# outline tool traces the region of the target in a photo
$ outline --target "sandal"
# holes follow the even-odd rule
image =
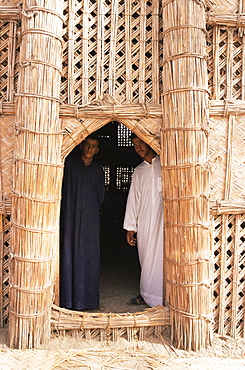
[[[140,295],[136,296],[138,297],[132,298],[129,300],[131,301],[125,302],[129,305],[141,305],[146,304],[142,296]]]

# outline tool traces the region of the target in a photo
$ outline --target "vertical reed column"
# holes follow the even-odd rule
[[[59,113],[60,80],[62,57],[62,3],[58,0],[23,0],[19,79],[16,104],[16,125],[14,158],[12,215],[10,281],[10,292],[9,331],[11,347],[22,348],[28,348],[37,347],[50,336],[50,316],[53,299],[53,286],[55,271],[55,256],[58,246],[59,212],[59,206],[63,166],[61,157],[62,134]]]
[[[157,0],[153,0],[152,3],[152,62],[153,60],[152,67],[152,92],[153,104],[159,104],[160,99],[159,95],[159,6],[159,1]]]
[[[140,17],[140,47],[139,64],[140,68],[139,69],[139,103],[144,103],[145,99],[145,61],[146,55],[145,57],[146,43],[146,2],[145,0],[141,0]]]
[[[97,64],[96,83],[96,99],[98,99],[103,92],[104,76],[104,7],[103,0],[98,0],[97,22],[97,30],[98,28],[97,35]]]
[[[132,100],[132,69],[131,71],[132,65],[132,55],[131,44],[132,36],[131,38],[132,33],[131,28],[132,27],[131,22],[131,15],[132,17],[131,10],[131,0],[125,0],[125,53],[126,73],[126,97],[129,102],[133,101]]]
[[[16,34],[17,26],[16,22],[10,22],[9,25],[10,29],[9,34],[8,55],[8,74],[7,95],[7,100],[12,102],[14,99],[14,73],[15,65],[16,45]]]
[[[69,4],[68,31],[68,104],[74,104],[74,26],[75,6],[75,1],[73,0],[69,0]]]
[[[220,99],[220,81],[219,62],[219,52],[220,32],[220,26],[214,26],[213,29],[213,94],[212,99],[216,100]]]
[[[163,70],[163,118],[161,136],[161,151],[163,182],[164,208],[164,236],[165,258],[166,296],[166,305],[170,308],[172,341],[177,348],[198,350],[211,343],[212,335],[212,313],[211,274],[210,225],[208,196],[209,188],[209,174],[206,164],[208,154],[207,129],[207,105],[208,101],[205,30],[205,13],[203,0],[164,0],[163,5],[163,23],[164,27],[163,52],[164,61]]]
[[[88,104],[88,75],[89,77],[88,68],[88,57],[89,51],[88,40],[88,36],[89,16],[89,2],[88,0],[84,0],[83,5],[83,34],[82,51],[83,55],[82,62],[83,73],[82,74],[82,104],[84,105]]]
[[[115,95],[116,83],[116,50],[118,21],[118,1],[116,0],[112,0],[112,5],[111,3],[112,8],[111,13],[111,27],[110,44],[109,65],[109,93],[112,97],[113,96]]]

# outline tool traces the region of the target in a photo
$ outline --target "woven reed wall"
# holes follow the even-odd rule
[[[69,0],[64,2],[65,26],[63,31],[64,45],[63,74],[61,88],[61,101],[70,104],[86,104],[99,98],[101,94],[108,93],[119,100],[122,99],[128,102],[151,103],[160,103],[161,87],[160,63],[161,55],[161,19],[159,23],[159,10],[161,6],[161,1],[155,0],[149,2],[144,0],[135,1],[127,0],[114,0],[110,1],[96,0]]]
[[[243,201],[245,198],[245,163],[244,159],[245,123],[245,116],[236,116],[238,117],[233,116],[227,117],[218,116],[210,118],[210,129],[209,140],[210,150],[209,154],[210,156],[209,160],[211,173],[211,178],[210,195],[211,201],[221,200],[232,201],[238,200]],[[232,213],[232,207],[230,211]]]
[[[162,90],[162,76],[160,72],[163,66],[162,53],[162,45],[163,35],[161,13],[156,11],[156,2],[147,2],[146,7],[139,2],[133,2],[130,13],[128,7],[129,1],[108,2],[103,10],[94,1],[64,1],[64,21],[63,38],[64,44],[62,80],[60,92],[61,102],[71,104],[60,111],[64,113],[63,121],[65,132],[62,151],[64,157],[83,136],[113,119],[117,119],[143,136],[159,153],[159,115],[151,112],[162,111],[158,107]],[[243,124],[245,111],[244,106],[244,37],[241,33],[241,28],[235,27],[239,20],[237,15],[232,18],[228,13],[234,14],[239,10],[243,14],[243,1],[211,1],[205,1],[211,11],[207,15],[208,82],[211,95],[210,107],[211,123],[210,128],[211,200],[219,200],[218,204],[212,207],[214,213],[228,212],[230,221],[238,217],[243,220],[244,178],[244,164],[242,160],[244,136]],[[15,114],[12,103],[17,89],[17,80],[19,73],[19,23],[5,21],[0,24],[0,88],[2,97],[0,109],[1,118],[0,123],[4,139],[1,143],[1,174],[2,182],[1,211],[5,210],[2,216],[2,226],[0,251],[3,269],[2,279],[2,324],[8,321],[7,308],[9,300],[8,276],[9,272],[9,240],[12,178],[11,155],[14,143],[7,137],[13,133],[13,117],[7,117]],[[239,277],[237,284],[233,273],[232,290],[229,282],[226,287],[220,288],[225,273],[224,266],[221,279],[215,279],[214,305],[215,329],[230,335],[243,335],[241,317],[244,317],[243,278]],[[239,238],[233,227],[222,227],[223,223],[214,221],[214,233],[222,236],[222,241],[227,240],[226,255],[233,254],[233,245],[230,241],[231,232],[233,240],[239,242],[239,263],[235,265],[237,258],[232,258],[232,269],[241,268],[238,276],[242,276],[242,268],[244,261],[244,253],[243,235]],[[142,120],[142,113],[134,120],[130,119],[134,111],[131,107],[122,110],[127,102],[139,103],[144,112]],[[97,101],[90,114],[90,118],[84,116],[83,110],[73,104],[84,104]],[[236,296],[235,290],[239,292],[239,306],[237,316],[226,302]],[[215,261],[214,272],[221,264],[223,254],[214,251]],[[218,21],[225,23],[214,26],[211,21],[221,16],[222,10],[227,16]],[[90,17],[89,28],[81,29],[82,20]],[[104,118],[110,110],[109,118],[102,119],[94,114],[97,106]],[[232,329],[229,323],[231,317],[238,322]],[[220,289],[223,295],[217,305],[217,295]],[[127,35],[126,28],[131,23],[132,33]],[[80,9],[84,4],[88,6],[89,13]],[[85,132],[78,122],[82,115],[82,124],[86,127]],[[104,97],[107,93],[112,95],[110,102]],[[88,59],[82,57],[88,54],[91,64],[87,64]],[[242,221],[240,235],[244,232]],[[213,237],[215,248],[219,245]],[[219,220],[222,216],[216,215],[215,219]],[[98,65],[102,66],[97,74]],[[71,58],[74,52],[75,59]],[[133,69],[129,70],[131,64]]]
[[[213,254],[214,258],[213,295],[214,330],[221,335],[228,335],[234,337],[241,337],[245,338],[245,322],[244,318],[245,312],[245,279],[244,275],[245,261],[245,214],[231,214],[225,213],[213,216]]]

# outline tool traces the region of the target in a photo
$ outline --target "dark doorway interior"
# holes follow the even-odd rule
[[[135,269],[135,249],[127,245],[125,237],[126,232],[123,229],[123,221],[127,197],[134,168],[141,162],[141,158],[136,154],[131,144],[130,136],[131,132],[128,128],[116,122],[111,122],[95,133],[100,137],[101,143],[101,147],[100,152],[95,156],[95,161],[100,164],[104,171],[105,175],[106,191],[105,200],[101,209],[101,263],[102,267],[123,270],[131,267]]]
[[[132,295],[138,294],[140,268],[138,260],[137,248],[129,246],[126,242],[126,232],[123,228],[123,222],[126,203],[128,193],[134,168],[143,160],[136,154],[132,146],[130,137],[131,131],[123,125],[117,122],[111,122],[96,132],[100,138],[101,143],[101,147],[100,151],[95,158],[95,161],[101,165],[105,174],[106,191],[105,200],[101,208],[101,303],[102,307],[105,311],[116,312],[138,311],[139,307],[131,307],[125,304],[126,300],[130,299]]]

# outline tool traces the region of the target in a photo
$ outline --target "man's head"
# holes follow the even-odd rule
[[[82,151],[82,158],[85,160],[92,161],[95,154],[97,154],[99,150],[99,140],[97,136],[90,134],[80,145],[80,147]]]
[[[142,140],[135,134],[134,133],[131,135],[131,139],[135,150],[138,155],[145,160],[146,160],[151,163],[152,157],[153,159],[156,155],[156,154],[152,148]]]

